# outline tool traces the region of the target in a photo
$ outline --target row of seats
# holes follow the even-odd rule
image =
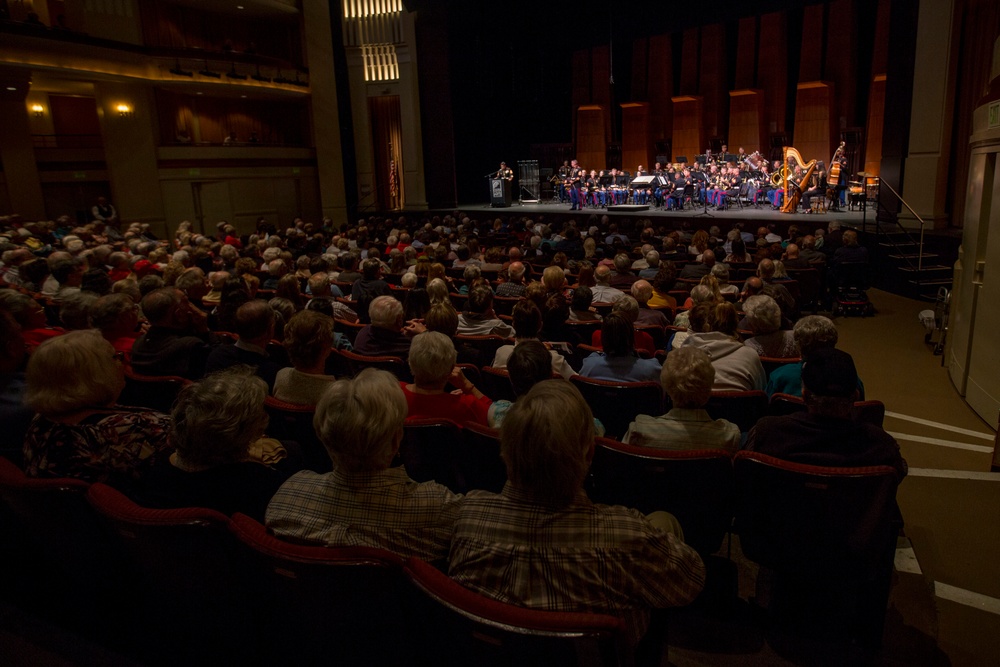
[[[432,566],[372,548],[333,548],[297,545],[278,540],[254,520],[201,508],[158,510],[140,507],[111,487],[68,479],[26,479],[16,466],[0,458],[0,499],[3,503],[5,573],[16,575],[32,595],[52,595],[51,603],[91,614],[91,629],[113,644],[137,651],[151,664],[227,662],[315,664],[464,665],[632,664],[622,621],[608,616],[529,611],[483,598],[451,581]],[[624,502],[641,510],[671,509],[685,526],[686,540],[705,555],[717,551],[733,517],[744,553],[785,583],[771,608],[842,625],[847,634],[871,646],[879,645],[891,578],[896,477],[892,467],[828,468],[789,463],[751,452],[665,452],[600,440],[594,460],[604,471],[590,482],[590,496],[598,502]],[[26,562],[45,576],[24,578]]]

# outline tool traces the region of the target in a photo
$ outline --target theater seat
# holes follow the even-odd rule
[[[713,391],[705,408],[713,419],[725,419],[737,425],[741,432],[747,432],[755,425],[759,418],[767,414],[768,404],[768,398],[765,392],[758,390],[748,391]]]
[[[125,386],[119,397],[118,404],[126,406],[145,408],[169,414],[179,392],[191,382],[183,378],[175,376],[148,376],[136,373],[126,366],[125,371]]]
[[[632,665],[632,656],[627,644],[624,620],[607,615],[530,610],[492,600],[465,588],[429,564],[410,558],[403,569],[418,594],[414,605],[413,622],[420,625],[422,638],[419,648],[423,664],[462,667],[469,665],[549,666],[600,665],[610,666]]]
[[[575,375],[569,379],[579,390],[597,418],[603,423],[608,438],[620,439],[638,414],[657,415],[662,414],[663,402],[663,391],[659,383],[653,382],[619,383],[588,378]]]
[[[411,479],[418,482],[435,481],[446,486],[456,493],[464,493],[467,489],[459,462],[458,452],[461,445],[461,427],[455,422],[444,419],[407,418],[404,423],[404,435],[397,457],[397,463],[402,463]]]

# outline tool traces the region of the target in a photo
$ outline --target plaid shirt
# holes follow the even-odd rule
[[[499,495],[483,491],[471,491],[463,500],[455,526],[449,558],[449,575],[468,588],[505,603],[544,610],[604,613],[624,617],[633,641],[639,640],[649,622],[649,609],[685,605],[695,598],[704,585],[705,569],[701,559],[693,549],[651,525],[637,510],[593,504],[581,489],[576,499],[566,508],[555,510],[533,501],[527,494],[508,483]]]
[[[446,558],[459,497],[442,485],[433,482],[419,483],[411,481],[402,466],[375,472],[355,473],[300,471],[284,483],[272,499],[266,511],[266,524],[277,537],[329,546],[365,546],[382,548],[406,557],[413,556],[427,560]]]

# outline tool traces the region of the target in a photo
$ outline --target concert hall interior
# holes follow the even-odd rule
[[[993,348],[1000,322],[1000,280],[986,268],[1000,263],[1000,6],[996,0],[765,0],[733,2],[489,3],[466,0],[0,0],[0,223],[70,219],[86,225],[101,196],[112,202],[122,221],[144,223],[159,239],[173,239],[181,220],[212,236],[223,219],[241,236],[254,233],[261,218],[283,230],[300,218],[337,229],[374,216],[404,217],[413,224],[455,212],[480,220],[520,218],[587,228],[605,215],[636,241],[645,221],[663,229],[765,228],[784,237],[790,227],[855,229],[871,256],[870,317],[835,317],[842,347],[854,356],[869,397],[886,403],[886,429],[900,442],[911,472],[898,491],[905,536],[899,538],[884,646],[873,665],[988,665],[1000,655],[1000,458],[994,445],[1000,412],[1000,357]],[[142,662],[39,613],[24,613],[0,594],[0,653],[6,665]],[[742,621],[679,614],[670,630],[673,665],[801,664],[776,653]],[[512,169],[513,180],[497,179],[501,162]],[[919,319],[934,310],[933,335]]]

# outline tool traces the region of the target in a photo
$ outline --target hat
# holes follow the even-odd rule
[[[801,374],[804,388],[819,396],[848,398],[853,396],[857,389],[858,381],[858,374],[852,358],[848,353],[834,348],[828,348],[814,351],[803,364]]]

